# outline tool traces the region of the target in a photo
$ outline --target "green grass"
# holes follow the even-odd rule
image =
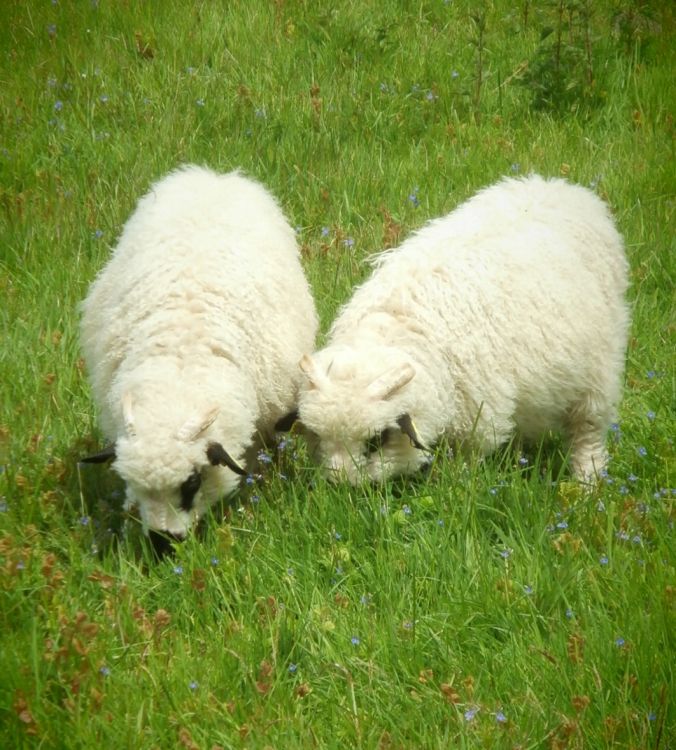
[[[0,743],[1,747],[105,748],[668,748],[676,736],[674,701],[676,555],[674,551],[674,16],[667,3],[598,2],[588,22],[567,1],[562,37],[572,50],[558,73],[563,92],[551,110],[541,109],[523,63],[546,62],[558,25],[557,3],[489,3],[449,2],[180,2],[35,2],[5,3],[0,31],[0,320]],[[77,347],[77,307],[139,196],[164,172],[187,160],[225,170],[240,167],[266,184],[279,198],[298,234],[324,328],[367,270],[363,258],[448,210],[501,175],[536,171],[593,186],[610,204],[625,237],[632,270],[633,325],[619,426],[609,437],[612,456],[608,477],[588,496],[567,478],[555,441],[525,454],[513,448],[484,462],[453,459],[440,447],[431,473],[413,480],[357,489],[328,486],[311,466],[299,437],[286,446],[263,479],[177,550],[175,559],[153,562],[134,524],[121,535],[120,484],[109,471],[77,466],[77,457],[99,443],[95,415]],[[539,46],[544,27],[555,29]]]

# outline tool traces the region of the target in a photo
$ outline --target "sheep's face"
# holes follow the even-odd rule
[[[428,455],[415,428],[411,415],[412,395],[411,383],[416,371],[397,349],[374,347],[367,352],[333,346],[301,360],[301,366],[307,378],[299,400],[299,418],[305,428],[316,435],[321,463],[330,479],[344,479],[355,485],[364,477],[376,481],[399,474],[414,471],[427,461]]]
[[[126,505],[127,509],[138,508],[145,531],[159,531],[177,538],[184,538],[204,515],[212,504],[236,490],[239,478],[232,470],[217,463],[213,464],[208,454],[219,450],[220,444],[213,443],[208,445],[200,441],[198,445],[175,444],[171,445],[150,445],[138,438],[120,438],[116,445],[116,458],[113,467],[126,482]]]
[[[176,432],[158,438],[156,429],[151,434],[134,420],[128,404],[125,408],[125,432],[108,451],[84,460],[97,461],[114,458],[113,467],[126,483],[126,509],[138,508],[145,532],[160,532],[176,539],[183,539],[207,511],[212,504],[235,491],[238,485],[238,476],[246,473],[228,454],[220,443],[207,437],[207,430],[215,419],[218,410],[213,410],[205,417],[187,422]]]

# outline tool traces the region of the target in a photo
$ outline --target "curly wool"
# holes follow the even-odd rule
[[[115,468],[127,484],[127,506],[139,505],[144,526],[182,536],[214,501],[236,489],[238,479],[229,468],[211,465],[205,454],[210,443],[220,443],[237,463],[250,463],[259,443],[271,435],[275,421],[295,403],[300,376],[297,365],[300,355],[312,350],[318,324],[314,303],[301,266],[295,235],[274,198],[261,185],[236,172],[221,175],[197,166],[185,166],[156,183],[142,199],[126,225],[111,259],[94,282],[82,306],[81,343],[103,432],[115,445]],[[201,477],[201,487],[188,511],[181,509],[180,486],[195,470]]]
[[[630,314],[625,298],[629,273],[622,240],[604,203],[590,191],[562,180],[533,177],[504,180],[482,191],[448,215],[431,222],[397,248],[374,257],[374,272],[344,307],[330,330],[326,347],[301,363],[307,377],[299,398],[300,420],[319,437],[323,465],[355,482],[364,473],[374,479],[417,469],[427,458],[400,429],[398,418],[409,414],[419,442],[430,447],[443,436],[474,446],[485,454],[509,440],[516,430],[526,439],[536,439],[548,430],[563,431],[570,441],[573,473],[584,480],[593,479],[606,465],[605,437],[620,397]],[[365,442],[376,435],[382,444],[378,451],[365,451]]]

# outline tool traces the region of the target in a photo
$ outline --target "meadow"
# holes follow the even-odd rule
[[[4,0],[0,33],[0,744],[4,748],[309,748],[637,748],[675,748],[676,582],[674,440],[674,193],[674,8],[657,0],[490,1],[446,0],[236,0],[140,2],[125,0]],[[408,480],[355,488],[327,485],[308,458],[302,438],[291,434],[272,447],[265,468],[209,518],[201,535],[178,546],[173,557],[155,560],[134,520],[124,518],[121,483],[109,469],[79,465],[78,459],[102,444],[78,345],[78,306],[139,197],[162,175],[185,161],[246,171],[275,193],[296,231],[324,330],[369,268],[364,260],[504,175],[560,175],[597,191],[612,207],[631,263],[632,324],[623,401],[609,436],[609,471],[590,493],[571,480],[556,435],[527,451],[514,444],[486,460],[460,459],[442,444],[428,473]]]

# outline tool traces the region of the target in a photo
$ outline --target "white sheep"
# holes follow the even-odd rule
[[[271,436],[276,420],[294,405],[301,376],[297,363],[302,354],[312,351],[318,323],[312,295],[302,269],[295,235],[274,198],[259,184],[235,172],[223,175],[195,166],[185,166],[156,183],[142,199],[126,225],[112,257],[92,285],[82,305],[81,343],[103,432],[113,446],[87,461],[114,459],[113,467],[126,483],[126,508],[138,506],[144,528],[182,538],[213,503],[236,489],[242,464],[250,466],[261,441]]]
[[[562,180],[532,176],[522,179],[506,179],[482,191],[448,215],[431,222],[401,245],[375,257],[373,274],[354,294],[332,326],[326,347],[300,362],[307,379],[301,390],[298,408],[300,421],[319,438],[321,459],[330,477],[341,473],[353,484],[364,474],[374,480],[415,470],[428,460],[428,450],[443,436],[488,454],[516,433],[533,440],[550,430],[562,431],[569,440],[573,474],[585,481],[593,480],[606,464],[605,438],[620,396],[629,323],[627,302],[628,268],[621,238],[604,203],[590,191]]]

